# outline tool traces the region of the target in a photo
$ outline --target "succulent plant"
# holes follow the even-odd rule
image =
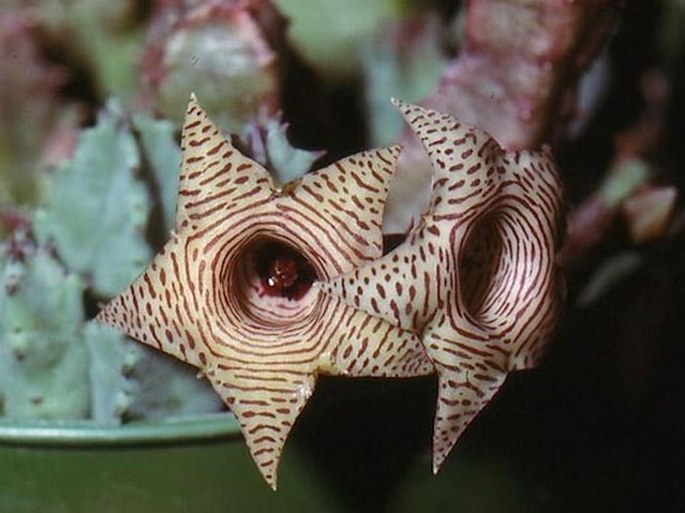
[[[176,208],[176,199],[178,188],[178,171],[180,164],[180,150],[175,135],[176,131],[175,124],[165,119],[157,119],[141,114],[133,115],[133,127],[137,132],[143,155],[154,179],[154,187],[157,191],[162,210],[165,231],[172,229]]]
[[[524,2],[513,0],[479,0],[464,3],[464,31],[458,54],[442,71],[431,92],[420,102],[423,106],[453,115],[463,122],[490,133],[506,150],[538,150],[543,143],[554,143],[562,138],[576,107],[575,99],[578,80],[608,37],[617,18],[619,1],[615,0],[580,2],[561,0],[528,0]],[[392,185],[387,206],[385,228],[391,232],[404,232],[428,205],[431,168],[414,139],[407,135],[399,140],[407,148],[400,160],[397,176]]]
[[[314,163],[324,155],[325,151],[306,150],[293,146],[290,142],[287,134],[289,125],[281,120],[280,116],[265,119],[260,122],[252,122],[247,125],[244,138],[251,157],[270,171],[276,183],[283,184],[295,180],[311,170]]]
[[[42,49],[35,39],[35,31],[30,17],[0,7],[0,110],[2,114],[0,121],[0,206],[36,200],[39,187],[37,179],[42,147],[60,118],[59,94],[66,80],[66,74],[64,68],[47,60]]]
[[[402,13],[406,9],[405,2],[396,0],[382,0],[371,2],[360,0],[348,1],[336,0],[325,2],[319,2],[315,0],[275,0],[277,7],[291,20],[290,37],[297,51],[321,74],[333,80],[348,79],[359,72],[361,67],[360,48],[372,41],[381,27],[400,18]]]
[[[593,409],[608,414],[552,442],[588,449],[571,457],[573,472],[583,457],[592,483],[596,439],[574,439],[604,418],[633,436],[611,437],[608,455],[658,439],[647,427],[669,425],[667,399],[680,346],[668,337],[682,307],[683,212],[677,189],[683,124],[684,0],[645,2],[550,0],[345,0],[91,0],[3,0],[0,15],[0,415],[20,419],[86,417],[109,424],[227,408],[235,411],[258,469],[274,487],[282,449],[295,421],[308,445],[351,430],[349,413],[322,395],[311,415],[299,416],[321,375],[411,376],[437,372],[438,399],[433,428],[433,470],[441,468],[467,425],[499,390],[510,387],[442,475],[427,488],[413,476],[396,488],[412,489],[430,506],[446,499],[434,487],[447,489],[451,503],[468,500],[459,490],[500,486],[502,465],[468,465],[471,457],[501,458],[515,448],[524,472],[505,487],[528,506],[527,469],[538,475],[541,452],[522,450],[527,441],[539,447],[558,425],[544,413]],[[404,465],[427,441],[408,434],[423,400],[412,394],[399,404],[386,401],[360,429],[372,445],[375,423],[389,433],[397,428],[414,441],[383,457],[384,469],[348,465],[364,445],[358,436],[336,452],[316,451],[317,464],[333,468],[335,485],[369,485],[352,509],[386,509]],[[509,372],[536,364],[560,309],[558,264],[567,270],[572,311],[546,369],[510,381]],[[605,66],[594,86],[572,135],[565,128],[578,111],[577,81],[602,46]],[[197,92],[213,125],[197,109],[192,116],[212,133],[207,141],[186,127],[184,152],[178,146],[183,108],[191,91]],[[570,233],[555,260],[561,233],[559,181],[545,144],[550,144],[566,170]],[[370,389],[332,380],[316,394],[344,387],[347,402],[364,411]],[[545,429],[526,430],[518,406],[532,398]],[[380,383],[380,394],[406,386],[425,394],[429,379],[410,385]],[[90,318],[100,304],[110,301],[99,318],[125,329],[123,334]],[[459,40],[447,40],[453,13],[460,24]],[[394,250],[383,244],[383,230],[403,240]],[[402,114],[391,107],[389,97],[402,98],[423,107],[401,104]],[[607,407],[609,395],[620,388],[619,408]],[[401,410],[401,422],[383,422],[391,409]],[[619,472],[622,489],[630,489],[632,476]],[[325,148],[326,155],[295,148]],[[307,173],[319,157],[322,169]],[[380,144],[392,147],[355,153]]]
[[[239,2],[232,0],[217,0],[175,10],[173,14],[162,8],[159,12],[160,22],[152,26],[149,45],[143,57],[143,81],[146,100],[167,118],[180,123],[180,113],[191,92],[195,92],[203,98],[208,110],[215,116],[218,125],[227,132],[241,133],[245,124],[254,118],[276,114],[280,104],[280,86],[278,56],[271,43],[271,35],[265,33],[266,28],[261,26],[251,7],[259,1]]]
[[[442,47],[440,20],[432,13],[405,19],[390,26],[373,40],[361,46],[360,51],[365,90],[365,97],[371,142],[375,145],[391,144],[399,138],[403,125],[401,117],[388,101],[388,94],[413,102],[419,102],[430,92],[448,61]]]
[[[656,240],[666,233],[673,213],[677,196],[677,189],[673,186],[648,186],[633,194],[623,202],[622,213],[626,219],[632,240],[637,243],[643,243]]]
[[[83,275],[97,295],[106,297],[115,294],[122,284],[134,278],[150,257],[150,250],[145,239],[145,228],[150,208],[150,197],[145,185],[135,176],[140,164],[139,151],[120,105],[112,100],[101,114],[97,125],[83,132],[73,158],[56,169],[50,179],[45,206],[37,211],[34,220],[34,228],[39,244],[53,244],[58,255],[68,268]]]
[[[151,252],[146,235],[152,195],[139,172],[143,164],[149,167],[159,194],[168,213],[176,207],[167,190],[176,190],[179,152],[171,123],[137,115],[133,125],[119,103],[111,101],[99,117],[96,125],[82,132],[72,158],[58,166],[46,179],[47,198],[44,205],[34,213],[32,225],[19,211],[4,209],[2,220],[9,237],[3,247],[3,294],[0,298],[0,343],[3,369],[0,385],[4,415],[14,418],[36,417],[41,418],[90,417],[99,422],[115,423],[138,418],[152,418],[219,410],[222,404],[205,384],[184,366],[143,348],[121,335],[91,322],[84,323],[84,289],[99,298],[106,298],[138,274],[150,257]],[[35,234],[36,243],[27,234],[30,230]]]
[[[525,2],[511,1],[481,0],[467,3],[465,31],[459,55],[444,71],[433,91],[425,100],[425,106],[449,113],[490,133],[504,148],[513,150],[536,149],[544,142],[551,140],[573,113],[575,89],[580,76],[591,62],[610,32],[617,15],[619,2],[615,0],[600,0],[592,2],[567,2],[563,0],[530,0]]]
[[[86,324],[84,332],[90,354],[90,381],[92,393],[92,405],[91,418],[100,423],[117,423],[139,419],[155,419],[221,410],[222,405],[220,399],[208,390],[205,383],[193,377],[188,369],[182,369],[181,363],[162,356],[130,339],[114,329],[91,321]]]
[[[141,352],[137,346],[128,341],[124,335],[95,323],[90,322],[85,325],[84,333],[91,359],[89,376],[92,392],[92,401],[91,416],[96,422],[105,424],[118,423],[126,417],[136,394],[136,382],[130,378],[132,370],[141,358]]]
[[[47,132],[33,146],[47,146],[50,161],[59,164],[40,183],[44,200],[23,228],[30,231],[57,266],[63,266],[81,285],[80,298],[87,290],[86,302],[109,297],[140,272],[151,255],[148,235],[154,231],[153,242],[174,226],[180,152],[176,139],[176,126],[172,121],[152,118],[140,112],[131,117],[117,100],[110,100],[100,113],[94,127],[83,130],[72,150],[52,152]],[[159,87],[157,100],[175,113],[173,94],[189,95],[184,87],[199,84],[221,92],[221,85],[238,92],[232,110],[216,95],[216,107],[226,125],[239,133],[252,126],[252,149],[262,148],[261,158],[284,180],[305,173],[320,153],[294,149],[287,141],[284,125],[276,114],[279,97],[276,55],[269,45],[278,43],[278,31],[260,26],[267,11],[257,9],[259,2],[245,3],[218,1],[204,4],[160,2],[156,9],[163,16],[174,10],[165,40],[157,46],[165,60],[146,70],[153,71],[164,65],[164,80],[154,83]],[[148,418],[218,410],[223,404],[187,367],[131,342],[129,338],[83,319],[73,325],[78,335],[73,341],[75,347],[85,348],[86,368],[90,367],[90,386],[81,372],[79,393],[88,399],[94,420],[111,424],[142,417]],[[2,18],[21,38],[3,40],[3,45],[21,43],[39,57],[32,45],[42,45],[62,32],[74,35],[76,41],[104,23],[108,36],[135,43],[135,18],[130,2],[109,11],[101,1],[86,8],[50,2],[21,4],[21,16]],[[117,84],[109,80],[121,65],[116,59],[102,68],[98,45],[87,55],[78,55],[77,62],[96,70],[95,76],[104,81],[95,85],[130,97],[131,68],[121,75],[125,79]],[[182,55],[196,54],[208,75],[194,82],[183,83]],[[40,62],[36,73],[30,68],[21,68],[31,80],[41,79],[50,100],[54,95],[53,78],[63,76],[55,72],[49,82],[43,72],[58,70]],[[28,195],[18,195],[4,182],[23,175],[16,164],[8,165],[11,174],[3,174],[2,201],[12,204]],[[14,387],[8,391],[6,378],[0,385],[0,413],[15,417]],[[156,200],[160,203],[162,222],[149,216]],[[3,237],[9,237],[18,227],[3,224]],[[54,415],[45,409],[36,411],[37,417],[61,416],[56,409]],[[0,304],[0,315],[8,315],[12,302]],[[226,48],[243,48],[242,60]],[[73,49],[67,39],[59,39],[60,48]],[[26,29],[40,26],[40,39]],[[247,103],[246,91],[261,90]],[[27,183],[34,188],[38,181],[34,172]],[[34,150],[29,167],[38,170]],[[3,90],[8,103],[13,88]],[[3,269],[16,265],[3,261]],[[165,23],[156,20],[155,31]],[[97,24],[86,21],[97,16]],[[16,33],[3,30],[3,36]],[[265,85],[260,90],[255,80]],[[68,410],[62,416],[74,416]],[[128,55],[129,45],[121,55]]]
[[[92,90],[88,92],[103,101],[108,95],[114,95],[128,102],[135,92],[137,70],[135,64],[143,38],[141,20],[144,7],[136,0],[124,0],[116,2],[105,0],[95,0],[87,2],[67,2],[60,0],[8,0],[14,3],[39,31],[38,39],[45,48],[61,53],[61,60],[71,62],[73,71],[78,73],[78,80],[91,82]],[[84,87],[85,83],[77,86]]]
[[[77,275],[66,271],[46,246],[37,246],[24,233],[16,233],[0,249],[3,254],[2,281],[0,291],[0,390],[4,397],[4,415],[17,419],[62,419],[87,417],[90,409],[90,397],[87,383],[88,355],[82,331],[84,315],[82,302],[83,282]]]

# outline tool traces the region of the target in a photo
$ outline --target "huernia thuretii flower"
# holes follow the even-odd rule
[[[175,229],[169,241],[135,282],[103,308],[97,319],[120,329],[130,336],[199,368],[237,417],[253,458],[267,482],[275,488],[277,464],[287,435],[313,391],[317,374],[405,377],[430,374],[434,370],[416,334],[379,319],[370,319],[363,313],[311,285],[316,280],[328,280],[382,256],[381,224],[385,198],[399,146],[358,153],[286,184],[277,184],[265,168],[240,153],[219,131],[192,96],[182,134],[182,166]]]
[[[381,318],[419,336],[438,374],[438,396],[433,439],[433,471],[437,472],[454,444],[471,420],[490,400],[502,385],[509,371],[531,367],[537,362],[556,322],[560,301],[560,282],[555,261],[560,236],[561,190],[555,167],[549,152],[506,152],[485,132],[461,124],[451,116],[400,102],[395,102],[429,155],[433,172],[433,186],[430,206],[402,245],[382,258],[322,285],[322,289],[367,313],[372,319]]]

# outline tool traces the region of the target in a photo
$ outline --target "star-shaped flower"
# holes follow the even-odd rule
[[[396,102],[410,126],[420,139],[430,158],[433,171],[433,187],[430,208],[406,239],[396,250],[369,264],[321,285],[321,289],[368,314],[371,319],[381,318],[419,335],[437,371],[439,388],[433,440],[433,471],[437,471],[460,435],[472,419],[489,401],[502,385],[509,371],[530,367],[537,361],[556,321],[559,305],[559,282],[555,261],[561,216],[561,189],[554,164],[548,152],[505,152],[487,133],[462,125],[453,117],[412,105]]]
[[[182,169],[175,230],[168,242],[140,277],[101,311],[98,320],[119,328],[132,337],[198,367],[236,415],[252,455],[266,481],[275,488],[277,466],[286,437],[313,390],[317,373],[357,376],[417,376],[435,371],[416,334],[380,319],[375,319],[310,285],[316,280],[329,280],[382,255],[381,219],[388,185],[400,147],[393,147],[358,153],[280,187],[266,169],[234,149],[191,96],[182,135]],[[348,299],[363,291],[349,291]]]

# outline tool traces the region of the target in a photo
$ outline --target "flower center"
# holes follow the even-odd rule
[[[310,288],[316,277],[315,271],[301,254],[284,244],[277,242],[270,242],[259,248],[256,257],[256,269],[261,281],[262,288],[266,295],[296,300],[302,298]]]

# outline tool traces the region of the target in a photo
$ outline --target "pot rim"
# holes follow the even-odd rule
[[[121,425],[108,425],[89,420],[27,420],[23,421],[0,418],[0,445],[36,445],[48,447],[81,446],[93,447],[104,446],[119,446],[165,444],[189,441],[199,441],[240,436],[239,424],[231,413],[213,413],[208,414],[171,417],[160,420],[148,420],[134,421]]]

